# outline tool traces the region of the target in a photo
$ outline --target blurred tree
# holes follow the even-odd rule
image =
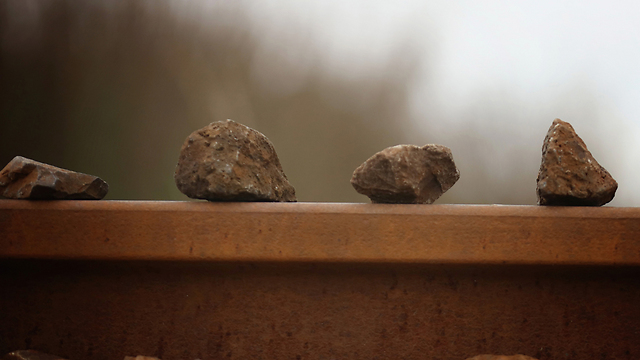
[[[173,171],[182,142],[189,133],[213,121],[230,118],[255,128],[269,137],[276,147],[285,171],[302,201],[367,201],[350,187],[351,171],[380,148],[402,143],[410,120],[406,110],[407,84],[413,70],[412,53],[402,53],[402,66],[364,80],[343,80],[317,71],[309,75],[297,90],[286,94],[271,91],[256,81],[252,63],[258,43],[247,30],[247,20],[241,10],[213,15],[209,22],[231,15],[235,21],[222,21],[216,26],[190,21],[176,13],[169,2],[109,2],[39,1],[19,4],[3,1],[0,10],[2,40],[2,62],[0,66],[1,127],[0,162],[7,163],[14,155],[22,155],[59,166],[100,176],[110,184],[109,199],[185,199],[173,184]],[[275,73],[286,73],[286,63],[270,63]]]

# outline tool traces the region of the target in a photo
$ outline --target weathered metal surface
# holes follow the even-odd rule
[[[0,353],[29,348],[75,360],[121,359],[137,353],[169,360],[222,359],[465,359],[478,354],[525,354],[541,360],[574,359],[638,359],[640,350],[640,211],[626,208],[560,208],[504,206],[402,205],[126,202],[54,202],[0,201]]]
[[[0,200],[0,258],[103,259],[126,260],[246,261],[361,262],[414,263],[640,265],[640,208],[609,208],[514,206],[341,204],[301,203],[297,204],[175,202],[128,202],[114,201],[88,202],[35,202],[12,200]]]
[[[0,262],[0,352],[28,347],[74,360],[100,360],[121,359],[130,354],[142,354],[168,360],[225,359],[464,359],[481,353],[524,354],[542,360],[573,359],[639,359],[640,353],[640,272],[637,267],[510,266],[496,265],[482,266],[371,264],[197,263],[16,260]]]

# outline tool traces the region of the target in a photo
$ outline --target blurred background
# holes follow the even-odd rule
[[[438,143],[451,148],[462,179],[436,203],[478,203],[533,204],[543,139],[554,117],[570,122],[595,157],[620,184],[612,206],[640,206],[640,2],[588,1],[295,1],[291,0],[219,1],[198,0],[142,1],[0,0],[0,168],[17,155],[102,177],[111,186],[107,199],[156,199],[187,200],[174,186],[173,173],[182,143],[191,132],[212,122],[229,118],[259,130],[272,141],[300,201],[368,202],[367,198],[356,193],[348,182],[354,169],[374,153],[391,145]]]

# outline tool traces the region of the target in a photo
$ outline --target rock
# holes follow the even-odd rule
[[[48,354],[33,350],[19,350],[6,354],[3,358],[3,360],[66,360],[58,356]]]
[[[537,180],[537,190],[538,204],[547,205],[601,206],[612,200],[618,187],[617,183],[603,166],[595,160],[583,141],[575,132],[571,124],[555,118],[545,138],[542,150],[542,161]]]
[[[158,358],[153,357],[138,355],[140,356],[135,357],[129,356],[125,356],[124,360],[161,360]]]
[[[13,160],[8,163],[0,173],[0,197],[16,199],[63,200],[96,200],[101,199],[108,193],[108,184],[100,178],[90,175],[67,170],[25,158],[17,155]]]
[[[296,201],[295,190],[286,177],[272,143],[261,133],[248,127],[230,120],[211,123],[205,127],[190,134],[183,144],[174,177],[178,189],[188,197],[216,201]]]
[[[538,359],[523,355],[514,355],[510,356],[500,355],[490,355],[484,354],[486,355],[479,355],[465,360],[536,360]]]
[[[399,145],[387,148],[373,155],[355,170],[351,179],[351,183],[358,193],[368,196],[373,203],[405,203],[428,204],[432,203],[453,186],[460,176],[454,162],[450,149],[441,145],[428,144],[422,147],[411,145]]]

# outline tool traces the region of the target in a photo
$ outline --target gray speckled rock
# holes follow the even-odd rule
[[[612,200],[618,187],[617,183],[605,168],[596,161],[581,138],[577,135],[570,124],[559,119],[555,119],[552,124],[545,138],[542,151],[542,161],[537,180],[537,196],[539,205],[567,205],[590,206],[601,206]]]
[[[230,120],[212,123],[190,134],[183,144],[174,177],[178,189],[188,197],[215,201],[296,201],[295,190],[286,177],[272,143],[260,132]]]
[[[63,169],[19,156],[16,156],[0,173],[0,196],[5,198],[16,199],[61,200],[96,200],[101,199],[108,193],[108,184],[98,177]]]
[[[399,145],[387,148],[375,154],[356,169],[353,174],[351,182],[356,191],[367,196],[375,203],[405,203],[428,204],[432,203],[453,186],[460,176],[454,162],[450,149],[441,145],[428,144],[422,147],[411,145]]]

